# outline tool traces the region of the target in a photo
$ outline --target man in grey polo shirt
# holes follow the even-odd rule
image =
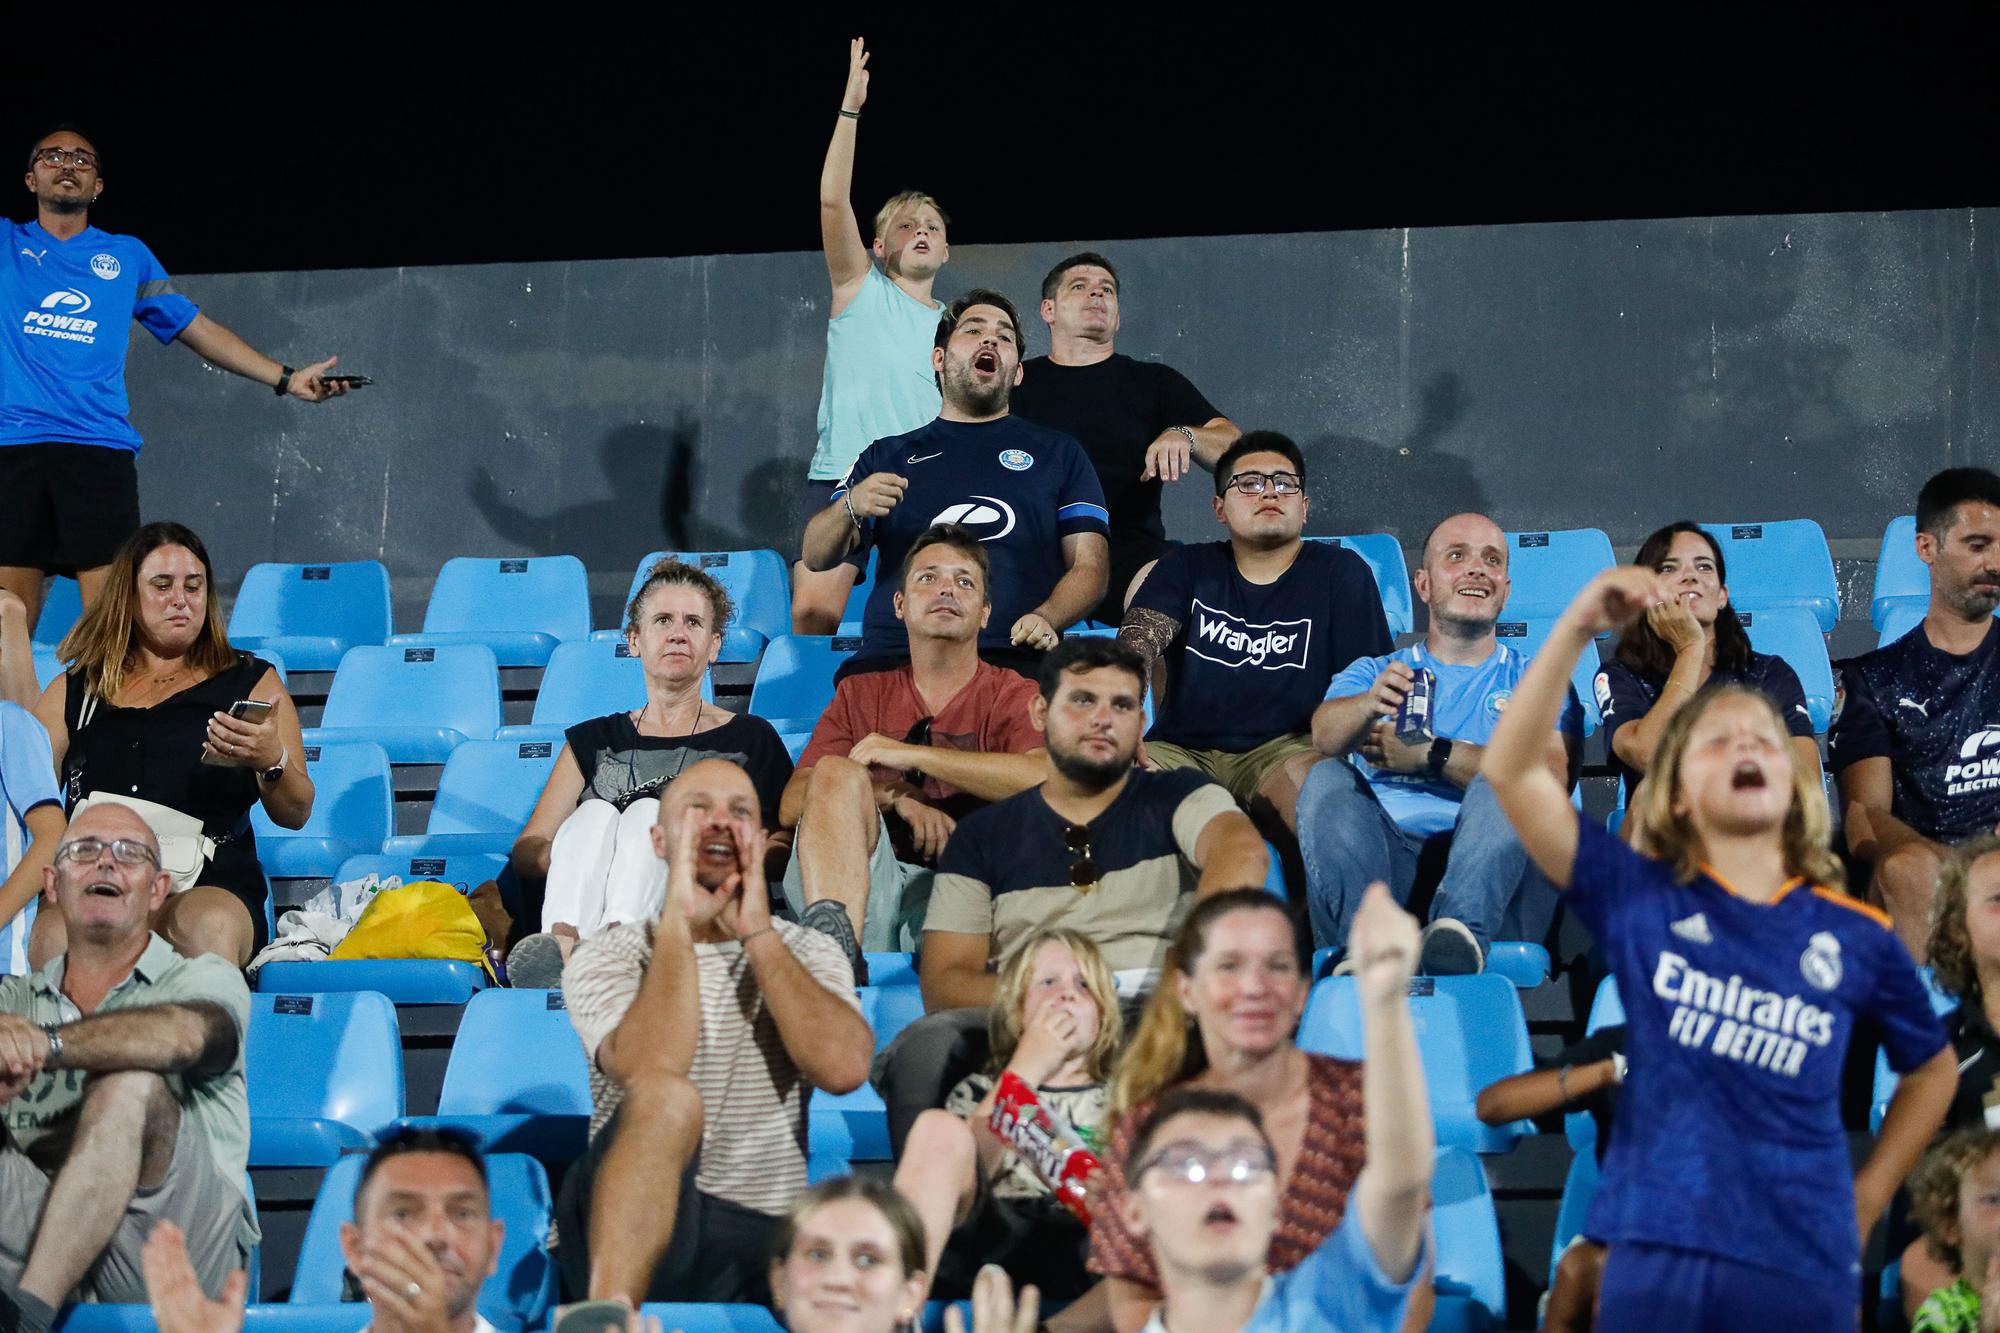
[[[0,1321],[0,1329],[42,1333],[71,1296],[114,1302],[145,1302],[140,1249],[156,1221],[172,1220],[185,1232],[196,1274],[211,1293],[244,1262],[259,1233],[243,1180],[250,1133],[242,1049],[251,1004],[241,974],[217,957],[184,958],[149,928],[171,888],[154,835],[131,809],[100,805],[72,821],[43,877],[67,928],[68,951],[31,976],[0,979]]]

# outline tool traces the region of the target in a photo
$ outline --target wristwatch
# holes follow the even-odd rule
[[[1447,765],[1453,749],[1453,740],[1443,737],[1434,739],[1428,753],[1426,765],[1427,771],[1434,776],[1442,776]]]
[[[289,756],[287,747],[281,747],[281,755],[279,761],[272,767],[258,771],[257,778],[261,783],[270,784],[279,781],[287,769]]]

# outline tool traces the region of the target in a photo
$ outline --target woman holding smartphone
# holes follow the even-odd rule
[[[35,715],[47,727],[70,814],[88,802],[110,801],[136,807],[160,840],[162,868],[177,881],[153,928],[185,955],[213,953],[242,968],[265,941],[264,905],[269,893],[249,820],[250,807],[261,802],[274,823],[291,829],[305,825],[314,801],[296,709],[271,664],[231,647],[224,632],[205,545],[193,531],[175,522],[149,523],[124,544],[110,566],[103,595],[68,634],[57,650],[67,669],[42,694]],[[38,967],[67,947],[59,914],[41,913],[30,937],[30,963]]]

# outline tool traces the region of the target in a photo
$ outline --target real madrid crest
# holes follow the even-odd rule
[[[1812,936],[1800,959],[1801,972],[1806,981],[1821,991],[1833,991],[1839,984],[1843,974],[1838,939],[1831,932],[1818,932]]]

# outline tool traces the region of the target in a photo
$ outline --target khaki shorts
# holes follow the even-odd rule
[[[1248,807],[1272,772],[1281,764],[1296,755],[1318,753],[1309,736],[1287,733],[1244,753],[1186,748],[1163,741],[1147,740],[1145,746],[1148,760],[1162,769],[1192,768],[1199,770],[1226,788],[1239,804]]]
[[[146,1305],[148,1299],[142,1268],[142,1249],[156,1222],[171,1219],[185,1231],[190,1262],[204,1290],[215,1297],[229,1273],[247,1266],[247,1254],[240,1244],[242,1218],[248,1203],[241,1183],[229,1181],[215,1164],[205,1137],[191,1116],[183,1114],[167,1175],[159,1188],[135,1192],[110,1240],[77,1289],[77,1300]],[[30,1158],[10,1145],[0,1150],[0,1289],[17,1290],[53,1181]],[[50,1225],[61,1225],[61,1219],[50,1217]]]
[[[877,840],[868,865],[869,890],[860,945],[863,952],[912,952],[921,936],[935,871],[929,867],[901,862],[895,855],[886,821],[878,812]],[[796,842],[781,887],[795,920],[799,918],[806,908],[802,878],[802,845]]]

